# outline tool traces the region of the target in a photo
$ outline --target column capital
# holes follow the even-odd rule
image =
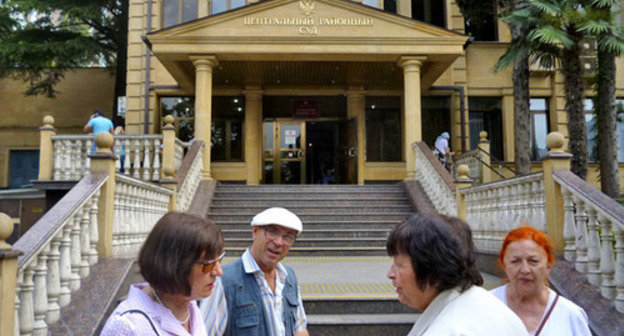
[[[401,56],[397,63],[398,65],[406,70],[410,70],[412,69],[417,70],[419,71],[424,62],[427,58],[427,56]]]
[[[213,55],[199,55],[197,56],[189,56],[190,59],[195,67],[196,71],[209,70],[218,65],[218,59]]]
[[[243,91],[243,93],[246,99],[257,99],[262,97],[264,91],[263,91],[261,86],[255,85],[249,85],[248,87],[247,85]]]

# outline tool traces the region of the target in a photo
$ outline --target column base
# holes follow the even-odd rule
[[[202,180],[214,180],[212,176],[211,175],[210,171],[202,171]]]

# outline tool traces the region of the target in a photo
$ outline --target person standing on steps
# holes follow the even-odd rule
[[[209,336],[308,336],[306,316],[294,271],[280,261],[287,255],[298,234],[302,231],[302,222],[295,214],[281,207],[272,207],[261,212],[254,216],[251,222],[253,239],[253,243],[243,254],[241,258],[223,266],[223,277],[215,283],[215,288],[212,296],[201,301],[200,306]]]
[[[92,132],[94,136],[101,132],[106,131],[114,135],[114,128],[113,124],[111,120],[103,116],[103,113],[101,109],[96,109],[85,126],[84,127],[84,132],[88,133]],[[95,141],[93,141],[92,152],[96,152],[96,146]]]

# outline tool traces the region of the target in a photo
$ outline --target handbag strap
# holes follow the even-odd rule
[[[149,315],[143,311],[139,309],[131,309],[121,313],[120,315],[123,315],[127,313],[138,313],[144,316],[149,322],[152,328],[156,334],[158,336],[162,335],[161,334],[159,331],[159,329],[156,325],[155,323]]]
[[[556,304],[558,300],[560,294],[556,293],[555,299],[545,315],[539,326],[534,335],[535,336],[539,336],[540,333],[546,323]]]

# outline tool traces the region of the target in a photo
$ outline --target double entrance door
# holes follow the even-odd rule
[[[319,184],[356,183],[357,179],[356,172],[357,161],[356,156],[356,136],[354,120],[342,120],[308,121],[288,119],[279,119],[275,120],[265,120],[264,125],[263,184]]]

